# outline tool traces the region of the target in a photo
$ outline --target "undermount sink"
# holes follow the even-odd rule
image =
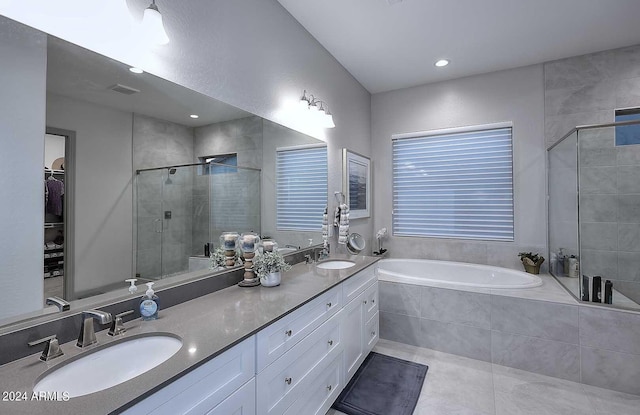
[[[321,262],[317,264],[317,267],[323,269],[344,269],[352,267],[356,265],[355,262],[347,260],[330,260],[322,262]]]
[[[182,340],[176,336],[169,334],[157,334],[130,338],[113,344],[85,355],[50,371],[45,373],[36,383],[34,387],[34,392],[68,392],[69,397],[78,397],[106,389],[127,381],[152,369],[165,361],[178,352],[182,346]]]

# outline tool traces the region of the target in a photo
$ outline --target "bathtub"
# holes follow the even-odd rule
[[[537,287],[542,285],[542,280],[538,276],[515,270],[493,266],[434,260],[408,259],[384,259],[379,261],[377,270],[379,280],[406,284],[458,288],[468,287],[494,289],[523,289]]]

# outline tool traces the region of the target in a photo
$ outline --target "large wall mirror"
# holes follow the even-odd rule
[[[46,36],[46,137],[41,137],[45,155],[44,165],[31,162],[32,168],[42,172],[45,184],[42,205],[45,214],[23,219],[40,223],[44,230],[44,242],[23,248],[33,253],[35,262],[44,256],[43,272],[33,275],[14,275],[18,279],[44,285],[42,291],[35,293],[42,301],[42,308],[17,315],[9,311],[0,316],[0,325],[56,310],[44,305],[44,299],[55,295],[85,305],[95,296],[128,291],[125,279],[138,277],[142,282],[190,275],[209,266],[204,254],[205,243],[217,243],[221,231],[254,231],[277,240],[280,245],[296,247],[320,242],[321,231],[279,231],[276,225],[276,154],[278,149],[323,144],[318,140],[147,73],[135,73],[126,65],[51,36]],[[2,30],[36,31],[0,16]],[[0,303],[3,296],[12,294],[0,290]]]

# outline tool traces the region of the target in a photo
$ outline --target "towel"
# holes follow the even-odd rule
[[[346,244],[348,239],[349,233],[349,206],[343,203],[338,207],[339,215],[339,229],[338,244]]]
[[[322,232],[323,246],[325,246],[326,248],[328,237],[328,207],[327,205],[324,209],[322,227]]]

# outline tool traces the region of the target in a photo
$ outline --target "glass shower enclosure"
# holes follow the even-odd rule
[[[205,244],[213,242],[217,244],[218,236],[225,231],[245,232],[250,231],[260,232],[261,220],[260,214],[261,202],[261,170],[215,163],[202,163],[138,170],[136,176],[135,236],[136,246],[136,276],[142,280],[155,280],[208,267],[208,258],[204,257]]]
[[[577,127],[547,149],[548,207],[548,228],[549,264],[550,272],[579,300],[609,306],[640,310],[640,121],[605,124]],[[610,305],[607,295],[611,291]]]

